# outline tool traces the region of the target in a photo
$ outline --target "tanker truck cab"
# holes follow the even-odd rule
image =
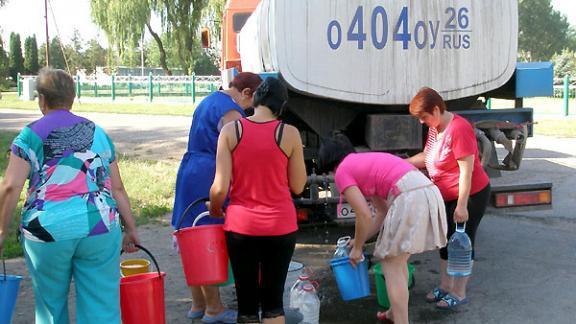
[[[224,9],[224,14],[222,22],[222,52],[221,69],[224,70],[234,68],[241,71],[241,64],[240,55],[237,48],[237,41],[238,35],[249,17],[256,8],[260,0],[235,0],[227,2]]]
[[[227,84],[238,70],[258,73],[264,77],[278,77],[290,90],[290,100],[281,119],[301,130],[308,176],[308,185],[303,195],[294,199],[300,221],[337,220],[354,220],[354,213],[345,202],[337,212],[339,196],[332,174],[316,174],[317,151],[322,138],[329,137],[338,132],[348,137],[358,151],[381,151],[407,156],[422,150],[427,130],[408,111],[408,104],[415,93],[424,86],[434,88],[443,96],[450,110],[468,119],[475,127],[484,166],[494,178],[504,172],[517,170],[520,166],[527,138],[532,134],[533,110],[523,107],[522,97],[552,95],[552,63],[517,64],[518,36],[518,0],[491,2],[480,0],[440,0],[418,1],[398,0],[374,3],[360,0],[287,1],[277,0],[230,0],[226,3],[222,31],[222,67],[223,85]],[[495,206],[506,207],[525,205],[551,204],[551,184],[523,184],[502,189],[494,188]],[[490,109],[489,98],[514,99],[511,109]],[[240,18],[234,23],[234,15],[245,14],[252,12],[239,31]],[[505,147],[505,157],[499,158],[497,154],[495,144]]]

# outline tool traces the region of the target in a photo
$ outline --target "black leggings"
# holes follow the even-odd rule
[[[284,287],[289,265],[296,245],[296,232],[280,236],[250,236],[226,231],[226,242],[235,280],[238,303],[238,323],[258,323],[258,314],[261,306],[263,318],[273,318],[284,315],[283,298]]]
[[[470,238],[472,245],[472,260],[475,257],[474,246],[476,232],[488,204],[490,195],[490,185],[488,184],[485,188],[469,197],[468,208],[469,218],[467,222],[465,231]],[[451,235],[455,232],[454,212],[457,205],[457,200],[454,200],[445,202],[448,228],[447,238],[450,239]],[[439,250],[441,259],[446,260],[448,259],[447,247],[444,247]]]

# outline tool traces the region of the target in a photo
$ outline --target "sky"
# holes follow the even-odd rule
[[[102,45],[107,46],[105,33],[98,28],[92,21],[90,14],[90,0],[50,0],[52,10],[57,21],[57,26],[55,26],[51,11],[48,11],[50,37],[58,35],[67,43],[73,35],[74,29],[78,29],[84,41],[87,41],[93,38],[97,38]],[[26,37],[36,34],[38,45],[42,44],[45,39],[44,10],[44,0],[8,0],[8,4],[0,9],[0,26],[3,40],[7,46],[10,33],[14,31],[20,34],[22,43]],[[576,0],[552,0],[553,7],[567,16],[570,24],[576,28]]]

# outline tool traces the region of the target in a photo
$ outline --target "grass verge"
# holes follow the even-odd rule
[[[166,115],[192,116],[195,108],[202,98],[199,98],[194,105],[191,101],[188,103],[184,102],[180,103],[164,103],[159,100],[151,103],[146,101],[128,101],[124,99],[113,102],[102,99],[98,102],[82,101],[74,103],[73,109],[77,112],[89,112],[112,113],[133,114]],[[29,110],[38,110],[38,105],[37,101],[24,101],[19,99],[16,93],[2,93],[3,98],[0,101],[0,108],[20,109]]]
[[[119,165],[123,181],[130,198],[134,215],[138,224],[144,224],[154,222],[161,222],[164,215],[172,210],[174,195],[175,180],[178,166],[178,162],[168,161],[143,161],[120,156]],[[21,208],[24,200],[24,189],[9,230],[9,234],[4,243],[4,256],[9,258],[23,255],[21,247],[17,240],[17,230],[19,225]],[[0,131],[0,176],[2,180],[7,164],[7,157],[5,153],[17,133],[13,132]]]

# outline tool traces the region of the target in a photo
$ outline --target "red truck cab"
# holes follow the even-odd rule
[[[260,0],[228,0],[225,6],[222,27],[222,58],[221,69],[223,70],[231,68],[235,68],[241,71],[241,62],[240,55],[237,48],[237,36],[247,20],[260,2]]]

